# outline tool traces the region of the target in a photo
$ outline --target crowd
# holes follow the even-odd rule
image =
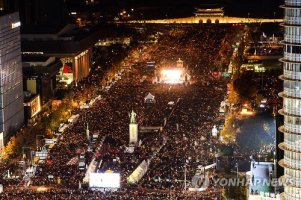
[[[30,190],[23,190],[12,192],[8,192],[0,196],[6,200],[25,200],[29,199],[44,200],[80,200],[84,199],[95,200],[135,200],[139,199],[146,200],[159,200],[166,199],[189,200],[201,200],[216,199],[220,199],[220,194],[213,191],[209,191],[206,193],[193,194],[188,192],[187,193],[171,191],[167,192],[140,190],[126,189],[121,191],[115,192],[102,192],[83,190],[69,190],[71,189],[59,190],[52,189],[46,192],[38,192]]]
[[[197,85],[186,87],[184,85],[182,89],[177,91],[182,96],[173,114],[170,118],[166,127],[164,133],[168,138],[168,142],[162,149],[157,157],[152,163],[145,179],[144,186],[146,187],[166,189],[171,187],[180,190],[184,189],[184,172],[186,167],[186,172],[187,180],[191,180],[198,166],[201,165],[205,166],[214,163],[214,159],[217,141],[211,137],[211,131],[216,122],[216,119],[218,115],[218,102],[222,101],[225,91],[217,88],[223,88],[222,83],[217,81],[207,86]],[[217,101],[212,101],[213,98]]]
[[[186,173],[187,186],[191,186],[190,182],[199,166],[204,166],[214,163],[219,142],[210,136],[213,127],[219,120],[218,108],[226,93],[226,84],[228,80],[215,78],[211,74],[217,69],[226,70],[227,60],[231,54],[231,44],[240,28],[227,25],[201,27],[166,28],[157,44],[146,45],[140,53],[144,55],[139,61],[153,60],[161,67],[168,63],[166,59],[175,62],[179,57],[183,60],[194,80],[194,84],[180,84],[170,85],[141,82],[143,71],[142,67],[133,68],[129,71],[123,73],[122,78],[113,84],[108,81],[106,86],[110,85],[110,90],[104,91],[96,90],[102,94],[102,99],[98,101],[89,109],[77,109],[72,112],[80,115],[78,121],[61,135],[56,145],[50,150],[49,155],[44,165],[38,165],[36,174],[31,180],[31,186],[47,186],[55,189],[41,193],[27,190],[8,191],[0,194],[0,198],[11,199],[118,199],[188,199],[220,199],[221,189],[210,184],[206,192],[196,193],[183,193],[184,187],[184,177]],[[121,173],[121,182],[122,188],[116,192],[109,192],[103,193],[84,189],[77,190],[85,175],[85,171],[78,170],[78,163],[72,164],[66,164],[72,159],[85,152],[86,167],[95,157],[98,172],[105,172],[109,170]],[[138,126],[164,126],[161,132],[151,133],[139,133],[139,144],[133,153],[125,153],[126,148],[129,144],[129,113],[133,110],[137,113]],[[148,172],[136,186],[127,185],[126,179],[142,161],[151,158]],[[155,96],[156,104],[146,104],[143,99],[149,92]],[[98,139],[91,144],[86,135],[87,123],[91,137],[96,131],[99,135]],[[99,81],[93,75],[80,85],[97,85],[94,81]],[[79,98],[85,87],[81,87],[74,90],[74,97]],[[107,136],[100,148],[96,148],[103,136]],[[134,61],[127,58],[128,65],[134,65]],[[155,151],[162,146],[161,150],[153,157]],[[172,101],[176,102],[172,107],[167,104]],[[92,152],[87,151],[89,145],[92,145]]]

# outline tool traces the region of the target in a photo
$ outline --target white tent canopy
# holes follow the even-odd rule
[[[155,96],[150,93],[149,92],[145,98],[144,97],[144,102],[147,103],[155,103],[156,101],[155,100]]]
[[[149,160],[143,160],[141,163],[133,172],[127,179],[127,182],[131,184],[134,184],[139,182],[141,178],[145,175],[148,170],[149,166]]]

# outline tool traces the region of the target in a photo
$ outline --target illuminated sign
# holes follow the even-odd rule
[[[1,132],[0,135],[0,148],[4,147],[4,139],[3,132]]]
[[[24,103],[24,106],[26,106],[30,107],[30,118],[34,117],[36,115],[41,111],[41,106],[40,97],[38,94],[37,96],[30,101],[31,102]]]
[[[21,22],[20,21],[18,22],[12,23],[11,25],[12,29],[16,28],[21,26]]]

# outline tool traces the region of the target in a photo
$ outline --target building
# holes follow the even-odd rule
[[[25,122],[26,124],[33,118],[41,111],[41,102],[40,97],[41,96],[32,94],[29,92],[25,92],[24,97],[24,106]]]
[[[20,34],[20,24],[19,17],[18,13],[14,13],[10,14],[5,14],[0,17],[0,59],[1,77],[0,86],[1,90],[0,99],[0,146],[2,146],[8,141],[11,134],[13,133],[23,125],[24,118],[23,97],[22,69],[21,59]]]
[[[23,75],[24,91],[28,91],[32,94],[40,96],[42,105],[49,101],[55,94],[57,86],[56,81],[56,77],[59,73],[62,66],[62,64],[59,59],[54,58],[56,57],[51,57],[40,55],[29,55],[23,53],[22,58],[23,71]]]
[[[284,141],[278,145],[280,149],[284,150],[284,158],[278,162],[284,169],[284,175],[281,180],[285,181],[283,197],[287,200],[294,200],[301,199],[301,14],[301,1],[295,0],[286,0],[283,6],[284,10],[284,42],[283,40],[284,48],[284,55],[281,60],[283,63],[283,74],[281,78],[284,82],[284,91],[279,94],[283,99],[283,108],[278,112],[284,116],[284,125],[279,128],[284,135]]]
[[[92,49],[99,38],[101,34],[101,30],[98,26],[97,28],[89,27],[81,28],[74,24],[70,24],[62,28],[54,29],[50,31],[46,29],[45,30],[41,29],[32,31],[29,29],[21,34],[22,40],[22,50],[23,54],[37,55],[41,55],[50,57],[54,57],[61,60],[62,67],[57,77],[57,81],[62,84],[77,83],[89,75],[90,69],[92,65]]]
[[[280,143],[284,142],[284,134],[281,132],[280,131],[278,127],[282,126],[284,122],[283,121],[283,115],[279,115],[279,114],[275,116],[276,127],[276,144],[280,144]],[[284,152],[280,148],[276,148],[276,158],[277,164],[275,170],[276,176],[278,179],[282,176],[284,175],[284,169],[279,165],[278,161],[284,158]],[[283,188],[281,187],[280,186],[279,189],[281,188],[281,191]]]
[[[246,173],[248,177],[250,181],[250,182],[248,190],[248,199],[251,200],[269,200],[278,199],[280,200],[280,195],[276,195],[276,189],[277,183],[273,182],[273,180],[275,176],[275,163],[271,162],[260,162],[252,161],[251,164],[250,171]]]
[[[198,17],[211,17],[213,16],[222,17],[224,16],[224,12],[223,8],[219,7],[215,7],[217,8],[197,8],[195,12],[195,16]]]
[[[208,18],[213,17],[224,17],[224,8],[217,4],[206,2],[208,3],[204,2],[201,5],[195,8],[195,12],[194,13],[195,17],[204,17]]]

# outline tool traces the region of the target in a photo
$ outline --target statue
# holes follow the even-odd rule
[[[136,118],[137,114],[132,110],[133,111],[129,114],[130,120],[131,125],[132,124],[136,124]]]

